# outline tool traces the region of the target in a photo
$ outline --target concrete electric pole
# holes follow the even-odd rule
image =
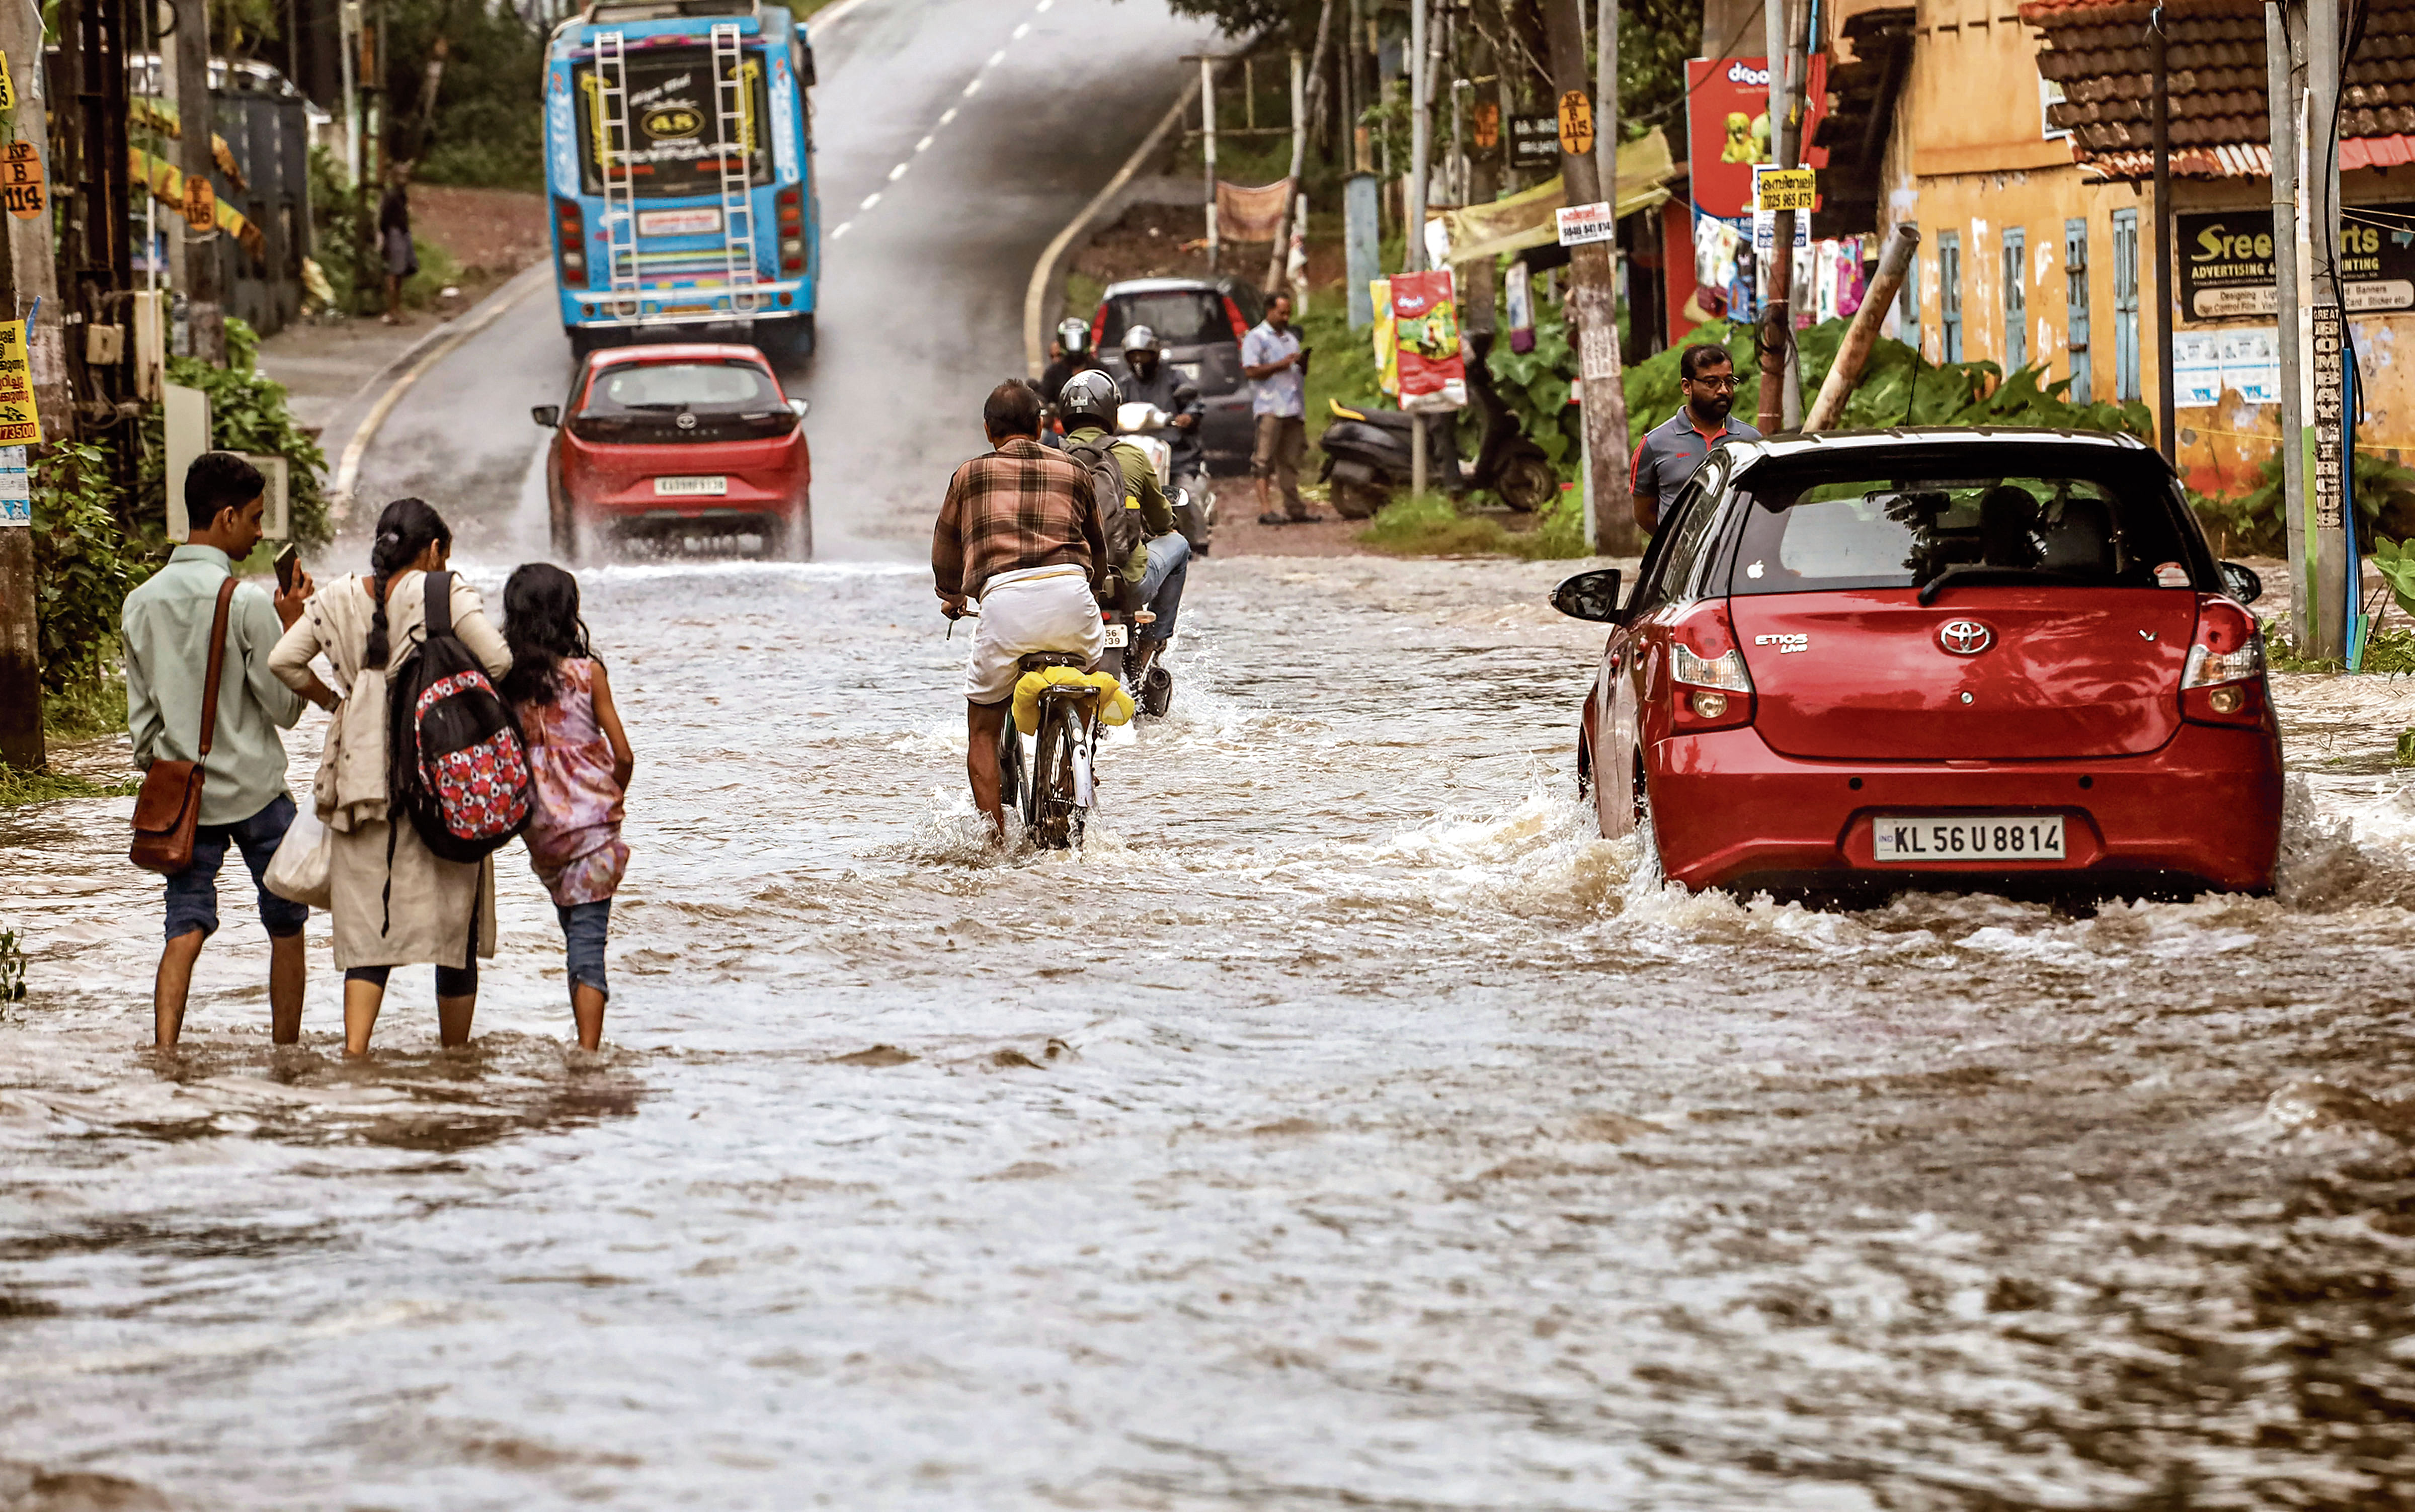
[[[43,731],[38,586],[29,508],[0,500],[0,761],[19,770],[38,770],[48,759]],[[0,320],[28,320],[26,357],[37,410],[47,435],[59,440],[72,435],[72,415],[61,337],[64,305],[56,296],[51,186],[45,172],[38,211],[6,217],[7,304],[0,307]],[[0,47],[15,94],[13,140],[47,159],[49,142],[38,12],[32,7],[0,5]]]
[[[218,243],[213,182],[215,127],[209,83],[208,0],[172,0],[175,19],[172,50],[179,121],[179,165],[186,185],[185,223],[172,229],[185,247],[183,274],[192,354],[215,365],[223,365],[225,352]]]
[[[1615,313],[1615,291],[1611,246],[1600,241],[1571,247],[1569,307],[1582,385],[1582,401],[1598,552],[1614,556],[1635,555],[1642,539],[1634,520],[1628,463],[1628,432]],[[1544,8],[1550,67],[1559,98],[1564,184],[1569,206],[1592,204],[1604,199],[1602,182],[1595,154],[1595,113],[1584,48],[1584,0],[1550,0]]]

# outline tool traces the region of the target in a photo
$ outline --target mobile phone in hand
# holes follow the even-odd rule
[[[291,594],[299,572],[297,545],[289,542],[275,557],[274,563],[280,592]]]

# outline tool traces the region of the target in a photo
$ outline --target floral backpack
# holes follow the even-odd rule
[[[390,677],[389,804],[405,814],[433,855],[458,863],[481,860],[522,833],[533,808],[532,774],[522,731],[476,657],[452,631],[450,572],[426,574],[426,635]]]

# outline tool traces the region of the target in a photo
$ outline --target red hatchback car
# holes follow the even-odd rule
[[[577,371],[566,406],[538,406],[531,412],[537,424],[557,428],[547,467],[550,531],[555,553],[574,564],[609,539],[751,535],[766,558],[804,561],[811,558],[810,457],[802,423],[806,402],[787,397],[766,359],[753,347],[714,344],[668,344],[608,349],[587,356]]]
[[[2214,561],[2168,466],[2132,438],[2060,432],[1911,429],[1722,443],[1667,509],[1624,607],[1615,569],[1577,575],[1552,596],[1563,612],[1613,625],[1584,710],[1578,759],[1606,836],[1630,832],[1647,811],[1666,875],[1692,889],[1862,895],[1916,887],[2026,893],[2163,896],[2271,889],[2284,803],[2281,748],[2251,602],[2262,586],[2248,568]]]

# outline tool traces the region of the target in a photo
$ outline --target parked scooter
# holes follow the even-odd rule
[[[1466,383],[1485,422],[1478,455],[1472,464],[1463,463],[1456,449],[1456,415],[1445,412],[1427,416],[1428,485],[1457,499],[1475,489],[1489,489],[1514,510],[1530,513],[1551,500],[1558,490],[1558,476],[1543,448],[1525,435],[1516,416],[1493,386],[1485,360],[1492,337],[1470,337]],[[1345,518],[1367,519],[1412,481],[1413,416],[1397,410],[1347,407],[1330,400],[1334,419],[1319,442],[1325,456],[1320,471],[1336,513]]]

